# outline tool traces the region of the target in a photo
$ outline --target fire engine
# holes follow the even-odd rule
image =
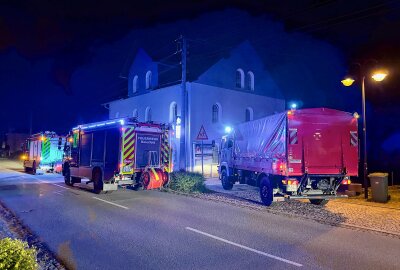
[[[37,168],[44,171],[53,171],[57,169],[57,167],[61,166],[63,158],[63,146],[65,143],[65,136],[59,136],[54,132],[45,131],[47,132],[38,133],[33,135],[27,139],[24,149],[24,153],[22,157],[24,161],[23,165],[25,172],[31,172],[36,175]]]
[[[222,138],[219,169],[219,175],[223,188],[229,190],[237,182],[256,185],[260,187],[260,196],[263,203],[269,206],[272,202],[292,198],[299,199],[303,198],[309,199],[311,203],[322,205],[330,199],[342,197],[336,193],[339,186],[351,183],[350,177],[358,177],[358,161],[359,157],[358,138],[358,117],[346,112],[324,108],[313,108],[311,109],[291,110],[256,120],[243,123],[235,127],[231,133]]]
[[[81,183],[82,178],[89,179],[85,184],[93,183],[94,193],[109,193],[115,190],[120,186],[131,186],[137,189],[149,189],[160,188],[167,185],[171,168],[170,163],[171,152],[168,126],[163,124],[137,122],[135,118],[123,118],[82,125],[72,129],[65,147],[66,156],[63,166],[63,173],[66,184],[71,186],[77,183]]]

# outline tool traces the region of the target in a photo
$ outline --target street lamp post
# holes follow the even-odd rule
[[[365,94],[365,82],[366,76],[364,70],[361,65],[362,64],[356,63],[360,67],[361,79],[362,101],[362,106],[363,128],[363,175],[364,191],[364,195],[365,199],[368,199],[368,180],[367,176],[368,172],[367,157],[367,138],[366,115],[366,110],[365,99],[366,101]],[[378,82],[384,80],[388,73],[384,71],[376,71],[372,74],[371,78]],[[355,80],[350,77],[348,77],[341,81],[344,86],[351,86]]]
[[[368,171],[367,164],[367,138],[366,131],[367,133],[366,126],[366,119],[365,90],[365,77],[363,74],[361,83],[362,93],[362,107],[363,127],[363,152],[364,156],[363,161],[363,173],[364,191],[364,195],[365,199],[368,199],[368,182],[367,175]]]

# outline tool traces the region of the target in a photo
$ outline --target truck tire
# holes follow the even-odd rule
[[[32,168],[31,171],[33,175],[36,175],[36,162],[33,162]]]
[[[315,205],[319,205],[323,206],[327,204],[328,202],[328,200],[322,199],[309,199],[310,203]]]
[[[150,183],[150,174],[147,172],[143,172],[141,175],[140,179],[141,185],[141,189],[144,190],[148,189],[148,187]]]
[[[64,181],[67,186],[73,186],[73,182],[71,178],[69,170],[65,173],[64,177]]]
[[[273,200],[273,189],[270,180],[267,176],[263,176],[260,181],[260,196],[261,200],[264,205],[269,206],[272,204]]]
[[[94,190],[94,193],[99,194],[105,193],[103,191],[103,184],[101,171],[99,169],[95,169],[93,172],[92,178]]]
[[[228,178],[227,173],[225,169],[224,168],[221,172],[221,179],[222,187],[226,190],[231,190],[233,188],[233,184],[229,177]]]

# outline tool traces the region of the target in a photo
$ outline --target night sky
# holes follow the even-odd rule
[[[1,97],[0,132],[14,131],[27,132],[32,114],[33,131],[52,130],[63,133],[78,123],[101,120],[109,116],[101,104],[123,96],[126,83],[124,76],[137,47],[143,47],[161,58],[173,50],[173,41],[180,31],[192,39],[211,44],[220,33],[213,32],[213,24],[199,27],[195,25],[199,17],[229,9],[244,12],[246,18],[222,18],[218,23],[220,32],[225,26],[233,36],[219,43],[223,51],[236,42],[235,37],[246,38],[247,25],[263,16],[282,23],[288,33],[299,32],[327,42],[339,50],[348,66],[353,62],[363,62],[369,59],[377,59],[380,65],[390,70],[390,76],[382,84],[368,84],[369,127],[371,140],[379,144],[372,153],[378,155],[382,152],[381,143],[400,131],[400,78],[399,74],[400,68],[400,1],[333,1],[327,0],[303,1],[257,1],[144,1],[140,2],[96,1],[71,1],[7,1],[11,4],[0,4],[0,91]],[[394,140],[394,145],[386,142],[386,151],[399,150],[391,153],[398,161],[400,148],[398,140]],[[303,107],[314,106],[319,101],[305,93],[302,97]],[[284,93],[288,100],[298,96],[294,91]],[[173,23],[181,22],[182,29],[175,29]],[[338,82],[338,95],[344,90]],[[355,72],[354,67],[343,71],[343,76],[347,71]],[[322,104],[335,108],[338,104]],[[389,160],[385,167],[394,165]],[[356,86],[350,91],[360,91]],[[189,27],[196,27],[193,33]]]

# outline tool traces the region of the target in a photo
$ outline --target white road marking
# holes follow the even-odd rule
[[[101,199],[97,197],[91,197],[94,199],[99,200],[106,203],[119,207],[125,209],[129,209],[128,207],[121,205],[105,200]]]
[[[227,240],[223,238],[219,237],[213,235],[190,227],[186,227],[186,229],[203,235],[220,241],[234,246],[239,247],[246,250],[251,251],[258,254],[277,260],[293,265],[298,267],[302,267],[303,265],[299,263],[294,262],[271,254],[260,251],[243,245]]]
[[[53,192],[59,195],[63,196],[64,195],[60,192],[55,191]]]
[[[71,189],[57,184],[51,184],[68,190],[72,190]]]

